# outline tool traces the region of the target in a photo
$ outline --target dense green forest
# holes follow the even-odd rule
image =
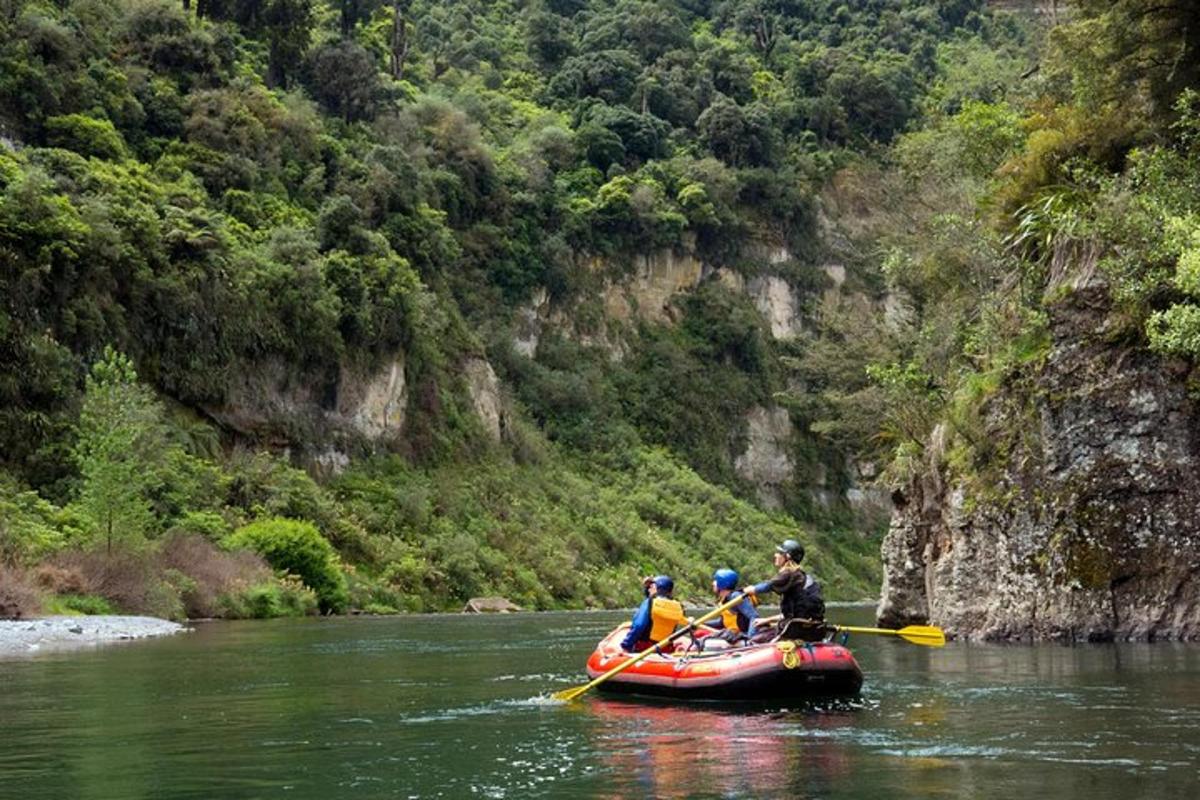
[[[860,462],[887,464],[883,482],[915,463],[934,423],[952,420],[961,468],[979,470],[993,455],[971,429],[987,393],[1045,352],[1044,316],[1035,286],[1061,242],[1109,239],[1132,334],[1169,353],[1200,352],[1194,195],[1198,19],[1186,4],[1080,0],[1053,18],[987,8],[983,0],[664,0],[504,2],[0,0],[0,553],[12,595],[40,593],[48,608],[126,608],[166,614],[257,616],[310,610],[451,608],[470,595],[498,593],[533,607],[621,604],[636,598],[640,573],[671,570],[698,597],[715,565],[762,573],[771,541],[802,529],[812,568],[838,599],[875,594],[877,529],[844,502]],[[736,281],[706,279],[674,298],[664,318],[611,319],[601,299],[606,287],[635,273],[639,255],[682,250],[743,279],[779,274],[802,294],[803,334],[780,341]],[[795,477],[776,508],[762,509],[731,455],[750,409],[779,403],[793,422]],[[350,375],[372,374],[403,355],[403,434],[379,443],[327,422]],[[489,433],[465,365],[484,363],[498,375],[502,425]],[[532,355],[514,348],[516,319],[541,302],[567,321],[545,331]],[[243,414],[248,397],[279,413]]]

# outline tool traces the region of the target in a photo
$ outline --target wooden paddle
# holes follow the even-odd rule
[[[744,595],[739,594],[736,598],[729,601],[693,621],[686,626],[673,633],[654,647],[649,648],[606,672],[584,685],[557,692],[552,695],[554,699],[566,702],[573,701],[588,691],[658,651],[663,645],[667,645],[691,631],[698,625],[718,616],[725,611],[731,609],[744,599]]]
[[[946,641],[945,634],[940,628],[933,626],[912,625],[897,630],[877,628],[845,626],[833,626],[836,630],[841,632],[875,634],[898,636],[914,644],[932,647],[940,647],[945,645]]]

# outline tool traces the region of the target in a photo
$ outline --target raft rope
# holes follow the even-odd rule
[[[782,659],[783,666],[788,669],[793,669],[799,666],[801,662],[801,658],[796,651],[796,643],[793,641],[776,642],[776,648],[783,654]]]

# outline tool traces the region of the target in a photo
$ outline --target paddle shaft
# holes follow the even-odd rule
[[[888,629],[837,625],[837,631],[853,633],[869,633],[889,635],[900,635],[899,629]]]
[[[599,676],[585,685],[556,693],[555,697],[571,701],[656,652],[663,645],[670,644],[699,625],[718,616],[725,611],[731,609],[744,599],[744,595],[739,594],[736,598],[729,601],[695,620],[658,643]]]

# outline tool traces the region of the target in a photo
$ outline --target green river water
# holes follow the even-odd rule
[[[849,642],[867,675],[863,694],[855,701],[788,709],[654,705],[592,698],[566,707],[545,700],[545,693],[581,682],[583,664],[593,645],[624,613],[556,613],[503,616],[427,616],[202,624],[190,635],[82,652],[0,661],[0,798],[75,798],[815,798],[1200,798],[1200,645],[1000,646],[953,644],[937,651],[886,639],[858,635]],[[869,609],[831,609],[832,620],[869,623]]]

